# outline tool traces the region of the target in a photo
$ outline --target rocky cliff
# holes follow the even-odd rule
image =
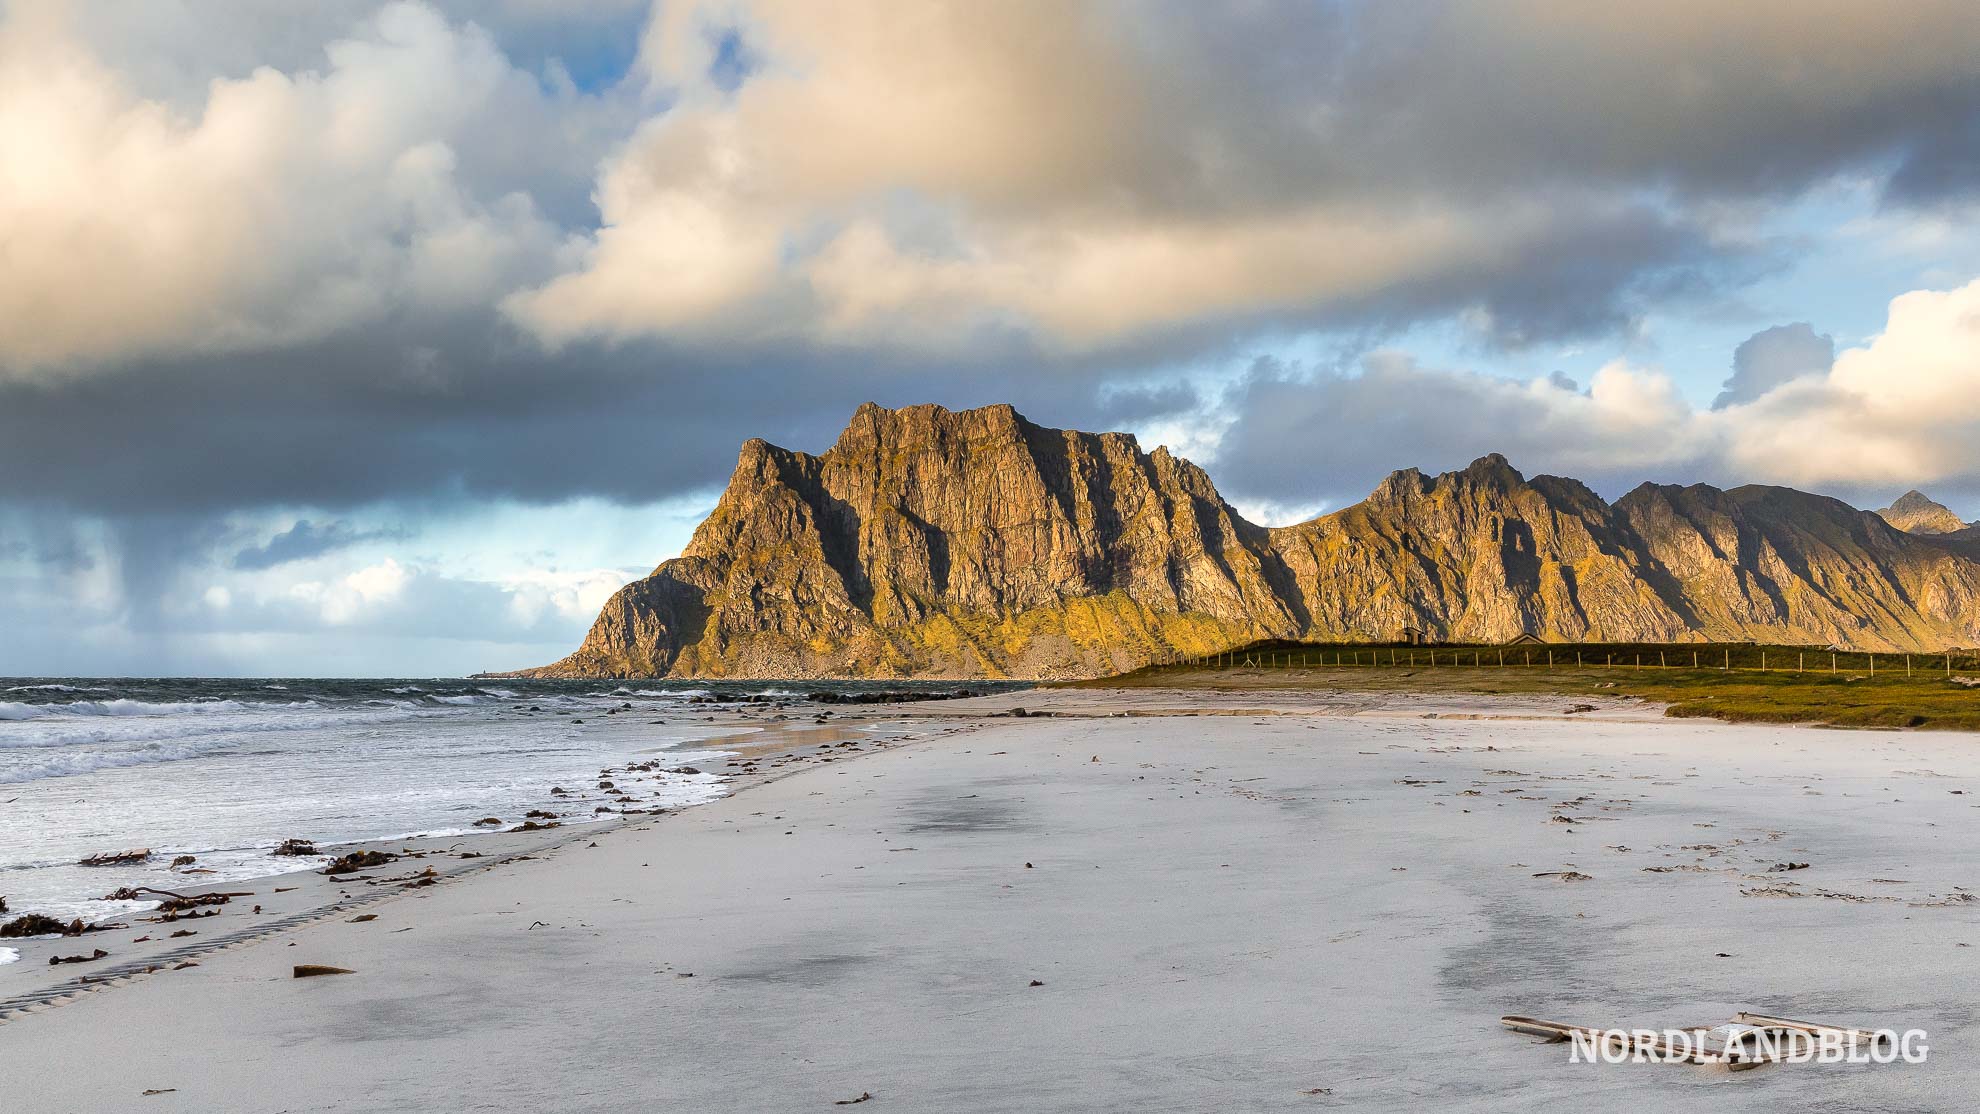
[[[1956,533],[1966,528],[1966,524],[1948,508],[1914,489],[1901,496],[1890,506],[1875,512],[1882,518],[1897,529],[1916,534],[1941,535]]]
[[[1199,654],[1262,638],[1393,640],[1413,630],[1435,640],[1500,642],[1528,632],[1548,639],[1676,641],[1749,638],[1916,650],[1980,643],[1980,566],[1956,544],[1907,533],[1837,501],[1780,488],[1642,487],[1611,505],[1573,479],[1523,476],[1496,454],[1442,476],[1395,472],[1362,503],[1300,525],[1270,530],[1248,523],[1222,500],[1204,471],[1162,449],[1144,453],[1132,437],[1040,428],[1006,405],[955,413],[932,405],[889,410],[868,403],[829,450],[817,456],[748,441],[721,500],[681,555],[615,594],[576,653],[531,675],[619,677],[1077,677],[1121,671],[1164,656]]]

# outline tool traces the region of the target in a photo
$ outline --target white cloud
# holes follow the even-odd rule
[[[394,559],[387,558],[380,563],[359,569],[333,581],[304,581],[289,586],[286,593],[292,599],[316,608],[323,623],[335,626],[349,624],[399,600],[413,578],[413,572]]]
[[[324,49],[326,69],[285,72],[263,67],[244,77],[214,79],[196,114],[139,96],[94,54],[59,5],[31,2],[12,7],[0,30],[0,276],[0,373],[82,366],[160,352],[216,352],[305,341],[388,313],[479,306],[550,268],[563,239],[524,192],[483,195],[458,174],[459,139],[475,134],[489,108],[538,96],[535,80],[513,69],[488,37],[473,26],[453,26],[420,4],[391,4]]]
[[[1749,399],[1710,410],[1693,407],[1660,369],[1617,361],[1600,368],[1585,392],[1550,377],[1523,381],[1424,367],[1398,352],[1377,354],[1355,375],[1303,375],[1268,365],[1237,391],[1232,401],[1237,417],[1219,446],[1219,479],[1264,499],[1313,499],[1315,477],[1376,475],[1411,461],[1447,468],[1496,450],[1523,467],[1599,481],[1704,478],[1724,483],[1764,482],[1853,492],[1961,480],[1980,474],[1980,279],[1954,290],[1910,292],[1892,300],[1883,333],[1836,356],[1833,367],[1777,381]]]
[[[606,601],[631,579],[624,571],[613,569],[591,569],[568,572],[534,570],[505,578],[498,583],[509,599],[508,611],[519,627],[532,628],[547,618],[572,623],[589,624]]]
[[[1980,472],[1980,279],[1949,291],[1911,291],[1891,301],[1885,330],[1863,346],[1842,350],[1828,376],[1791,383],[1728,412],[1732,432],[1725,449],[1732,467],[1790,483],[1909,484]]]
[[[1466,199],[1369,186],[1336,149],[1341,111],[1324,82],[1294,81],[1235,104],[1230,90],[1247,82],[1211,44],[1150,39],[1114,24],[1132,17],[1091,5],[926,3],[907,18],[890,3],[722,2],[666,4],[648,32],[643,62],[670,100],[603,169],[597,194],[603,221],[577,269],[507,301],[511,312],[553,343],[584,335],[794,338],[818,343],[951,350],[990,328],[1022,328],[1056,349],[1082,350],[1214,320],[1298,316],[1411,291],[1428,300],[1460,299],[1479,274],[1524,267],[1562,228],[1576,227],[1598,245],[1641,227],[1649,210],[1591,193],[1542,185]],[[733,92],[709,72],[710,29],[737,26],[763,65]],[[1657,251],[1680,251],[1688,233],[1669,229]],[[1262,36],[1271,19],[1236,21]]]

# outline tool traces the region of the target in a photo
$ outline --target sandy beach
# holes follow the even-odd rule
[[[265,883],[268,924],[216,918],[210,936],[247,933],[231,944],[8,1015],[0,1025],[0,1070],[12,1108],[37,1111],[607,1110],[802,1111],[861,1098],[871,1110],[1697,1109],[1707,1103],[1773,1110],[1959,1110],[1980,1087],[1971,996],[1980,979],[1971,811],[1980,803],[1980,751],[1972,736],[1751,727],[1659,719],[1654,708],[1618,703],[1570,717],[1550,698],[1438,698],[1041,690],[969,701],[866,710],[902,741],[845,754],[841,737],[809,739],[800,760],[766,749],[730,798],[664,816],[475,845],[485,859],[432,858],[460,874],[427,886],[338,887],[315,874],[278,904]],[[1719,1067],[1569,1064],[1566,1048],[1500,1029],[1511,1012],[1592,1025],[1718,1024],[1740,1009],[1930,1034],[1925,1064],[1775,1065],[1734,1075]],[[149,954],[124,942],[155,927],[19,946],[23,962],[0,968],[0,1000],[90,973],[45,958],[106,946],[122,964]],[[297,963],[350,968],[351,975],[293,979]]]

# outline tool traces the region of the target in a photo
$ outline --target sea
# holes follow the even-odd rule
[[[274,858],[268,851],[290,837],[327,843],[483,833],[474,821],[493,815],[513,824],[534,808],[565,813],[550,788],[587,785],[607,766],[659,758],[670,768],[717,762],[756,728],[704,721],[725,706],[765,709],[764,701],[789,701],[788,714],[814,711],[811,693],[952,692],[957,684],[894,682],[630,682],[426,679],[140,679],[0,678],[0,895],[11,909],[0,920],[27,912],[102,921],[146,906],[100,901],[105,889],[130,885],[180,888],[318,867],[323,860]],[[719,775],[699,772],[662,774],[639,782],[642,808],[679,808],[712,801],[726,792]],[[146,847],[154,854],[140,867],[96,868],[77,865],[83,856]],[[198,875],[173,874],[169,863],[181,854],[195,856]]]

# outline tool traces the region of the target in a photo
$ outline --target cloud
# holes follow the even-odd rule
[[[1599,369],[1584,392],[1549,376],[1522,381],[1427,367],[1403,353],[1377,352],[1352,371],[1310,371],[1262,359],[1229,401],[1237,417],[1222,436],[1211,473],[1228,494],[1281,505],[1341,504],[1359,499],[1391,470],[1418,464],[1431,468],[1457,467],[1488,452],[1501,452],[1523,468],[1555,471],[1598,482],[1701,457],[1706,433],[1667,375],[1617,360]]]
[[[356,530],[346,522],[334,521],[319,525],[306,518],[297,521],[288,529],[271,537],[267,542],[239,550],[232,558],[232,567],[237,570],[262,570],[286,563],[313,558],[332,551],[375,540],[402,539],[408,535],[402,530]]]
[[[1219,447],[1218,480],[1261,507],[1353,498],[1398,463],[1458,464],[1484,450],[1593,479],[1773,477],[1839,486],[1977,478],[1958,391],[1961,330],[1942,305],[1894,315],[1886,337],[1824,370],[1808,335],[1763,334],[1741,353],[1717,409],[1692,408],[1656,355],[1705,314],[1734,315],[1742,288],[1812,250],[1782,213],[1843,182],[1882,225],[1959,230],[1980,164],[1980,9],[1930,1],[1890,15],[1850,3],[1661,4],[1649,11],[1553,2],[1205,6],[1186,2],[813,4],[797,0],[494,0],[152,3],[20,0],[0,18],[0,515],[50,524],[0,552],[85,554],[0,595],[10,618],[73,580],[106,605],[102,661],[138,660],[124,643],[194,621],[209,586],[227,589],[226,619],[305,646],[324,609],[241,582],[306,575],[339,600],[340,635],[386,638],[400,615],[490,646],[525,622],[546,641],[610,573],[552,585],[457,576],[395,553],[411,580],[395,602],[341,584],[344,523],[413,519],[475,504],[548,505],[589,497],[633,508],[720,483],[744,437],[821,448],[857,402],[1015,403],[1041,422],[1091,428],[1125,423],[1191,451]],[[1574,383],[1538,364],[1567,341],[1629,355]],[[273,510],[307,514],[308,532],[246,545],[229,524]],[[501,622],[477,627],[413,606],[428,595],[450,607],[497,607]],[[1470,354],[1534,365],[1515,381],[1451,368]],[[1436,362],[1393,351],[1401,335],[1451,338]],[[1362,362],[1346,374],[1300,363],[1315,350]],[[1972,268],[1877,287],[1956,285]],[[1261,351],[1275,356],[1221,395],[1233,370]],[[280,562],[315,545],[319,565]]]
[[[797,0],[667,5],[650,29],[641,59],[653,81],[675,96],[604,168],[597,193],[603,222],[576,269],[507,302],[515,317],[554,343],[581,336],[800,337],[825,345],[897,344],[946,353],[1003,328],[1033,334],[1047,350],[1085,351],[1217,322],[1307,324],[1357,317],[1381,322],[1472,310],[1493,343],[1515,346],[1614,328],[1640,314],[1645,290],[1694,285],[1767,254],[1731,203],[1790,195],[1844,168],[1943,148],[1948,125],[1970,119],[1980,94],[1969,60],[1980,41],[1980,17],[1957,5],[1933,5],[1897,22],[1856,6],[1670,4],[1647,16],[1557,2],[1216,10],[1191,5],[925,4],[911,20],[880,0],[822,7]],[[736,88],[712,75],[713,29],[730,27],[763,60]]]
[[[1,276],[0,335],[0,500],[113,514],[307,507],[328,514],[378,501],[652,499],[718,482],[745,436],[823,445],[858,401],[1015,402],[1061,425],[1138,419],[1095,392],[1175,381],[1180,370],[1318,329],[1371,345],[1416,322],[1454,320],[1480,345],[1529,351],[1555,337],[1632,337],[1646,313],[1702,303],[1777,263],[1781,246],[1751,233],[1750,205],[1891,157],[1980,98],[1962,49],[1980,17],[1957,5],[1883,21],[1844,7],[1817,19],[1679,5],[1623,21],[1573,5],[1510,4],[1490,18],[1467,5],[1251,7],[1214,15],[1195,5],[930,4],[903,20],[889,4],[667,3],[649,21],[631,77],[580,92],[553,51],[599,52],[641,16],[620,0],[569,9],[516,0],[497,5],[331,4],[277,19],[252,2],[206,6],[14,5],[5,21],[9,177],[0,181]]]
[[[1833,337],[1818,335],[1807,322],[1771,327],[1755,334],[1735,348],[1733,363],[1734,371],[1711,407],[1718,410],[1737,403],[1750,402],[1797,378],[1825,373],[1832,367],[1835,354]]]
[[[1770,482],[1860,496],[1937,483],[1970,490],[1980,469],[1980,280],[1950,291],[1914,291],[1892,300],[1884,332],[1827,360],[1830,342],[1802,324],[1769,329],[1741,344],[1726,399],[1703,411],[1687,403],[1665,372],[1616,361],[1599,370],[1584,393],[1554,376],[1521,381],[1457,370],[1426,368],[1401,353],[1377,353],[1353,373],[1314,371],[1262,360],[1229,400],[1236,417],[1223,436],[1213,471],[1228,490],[1258,501],[1357,500],[1382,474],[1409,464],[1447,470],[1487,452],[1502,452],[1524,469],[1576,476],[1612,493],[1645,479]]]
[[[0,131],[13,172],[0,178],[0,356],[0,375],[52,374],[160,352],[223,353],[305,343],[394,314],[444,313],[486,305],[503,292],[553,268],[564,239],[527,192],[489,187],[462,175],[463,146],[499,112],[540,113],[546,94],[473,25],[453,26],[422,5],[390,4],[323,49],[326,69],[287,72],[262,67],[243,77],[214,79],[195,114],[137,95],[91,51],[57,5],[19,5],[0,27]]]

